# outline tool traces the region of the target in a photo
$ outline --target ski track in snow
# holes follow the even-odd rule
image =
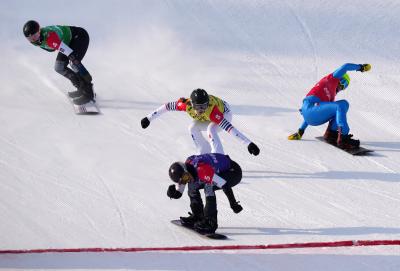
[[[107,180],[105,180],[100,176],[96,175],[96,177],[100,180],[103,185],[103,186],[107,192],[107,193],[114,204],[115,210],[117,212],[122,229],[123,235],[125,238],[127,235],[127,224],[121,207],[118,200],[116,198],[107,183]]]
[[[392,169],[387,166],[383,165],[385,164],[380,163],[375,159],[371,157],[366,157],[366,161],[367,160],[371,162],[379,167],[383,169],[387,172],[392,173],[398,173],[397,171]]]
[[[300,27],[303,33],[310,45],[311,49],[313,53],[313,57],[315,73],[315,80],[318,80],[319,73],[318,69],[319,65],[318,58],[317,48],[311,31],[304,19],[300,16],[298,12],[294,6],[290,1],[284,1],[284,3],[288,6],[290,11]]]

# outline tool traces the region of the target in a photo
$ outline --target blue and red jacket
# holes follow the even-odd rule
[[[321,102],[333,102],[337,93],[337,88],[339,84],[340,80],[347,71],[360,70],[361,66],[358,64],[346,63],[332,73],[322,78],[308,93],[305,97],[311,96],[315,96],[319,98]]]
[[[303,101],[303,106],[305,102],[309,102],[313,103],[318,104],[322,102],[334,102],[337,92],[337,88],[339,84],[340,80],[346,72],[351,71],[358,71],[362,68],[360,64],[346,63],[337,69],[333,72],[324,77],[307,93],[306,97]],[[308,123],[304,120],[299,129],[304,130],[308,127]]]
[[[223,154],[217,153],[207,153],[209,154],[193,155],[186,159],[185,164],[191,165],[195,169],[196,177],[201,181],[205,183],[209,183],[210,184],[216,181],[215,178],[215,174],[229,170],[231,166],[231,161],[229,156]]]
[[[334,77],[333,73],[330,74],[322,78],[309,92],[306,96],[315,96],[319,98],[321,102],[334,102],[337,91],[337,87],[341,79]]]

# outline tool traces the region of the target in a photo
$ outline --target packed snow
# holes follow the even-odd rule
[[[248,245],[357,240],[400,240],[400,93],[400,49],[398,41],[400,2],[395,0],[379,1],[365,0],[209,1],[122,1],[52,1],[2,0],[0,4],[0,24],[1,52],[0,83],[0,250],[101,247],[105,248]],[[192,120],[183,112],[170,112],[156,120],[144,131],[139,120],[164,103],[188,96],[194,88],[202,88],[228,102],[233,110],[233,124],[261,148],[260,156],[250,156],[246,146],[224,131],[220,132],[225,150],[243,168],[243,181],[233,190],[244,209],[240,214],[233,214],[224,195],[218,191],[219,232],[228,235],[229,241],[208,240],[169,223],[190,211],[187,194],[178,200],[170,200],[165,193],[170,182],[167,171],[170,164],[196,153],[187,128]],[[400,246],[377,246],[272,250],[241,250],[189,252],[4,254],[0,255],[0,269],[35,270],[111,270],[118,269],[151,270],[396,270],[400,270]],[[371,72],[350,72],[351,85],[336,98],[350,101],[348,118],[352,134],[361,140],[361,146],[375,150],[371,156],[356,157],[316,140],[326,130],[326,125],[308,128],[301,141],[288,141],[287,136],[297,130],[302,121],[298,110],[305,95],[318,80],[346,62],[372,64]],[[102,115],[90,116],[75,115],[65,93],[74,89],[68,81],[54,71],[55,54],[31,46],[22,34],[22,26],[29,19],[38,20],[43,26],[56,24],[82,26],[89,32],[91,43],[83,62],[92,75]]]

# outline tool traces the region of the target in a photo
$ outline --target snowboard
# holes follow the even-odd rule
[[[76,114],[79,115],[95,115],[100,113],[100,111],[96,101],[93,100],[83,105],[77,105],[72,102],[73,107]]]
[[[183,225],[182,224],[180,220],[172,220],[171,223],[177,226],[182,227],[192,232],[201,236],[209,239],[220,240],[224,240],[228,238],[227,236],[222,234],[216,233],[204,233],[198,232],[194,229],[191,227]]]
[[[315,138],[323,142],[324,142],[333,146],[350,154],[358,156],[362,156],[367,155],[373,152],[373,150],[367,149],[363,147],[360,146],[360,147],[353,149],[343,149],[338,147],[336,143],[337,142],[333,142],[325,140],[323,136],[319,136],[321,137],[317,137]]]

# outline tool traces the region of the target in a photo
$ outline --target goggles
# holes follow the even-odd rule
[[[180,178],[178,183],[181,184],[187,184],[192,178],[189,172],[185,171],[182,175],[181,178]]]
[[[192,177],[190,173],[188,171],[185,163],[180,163],[184,171],[178,181],[179,184],[187,184],[190,180],[191,182]]]
[[[30,35],[26,38],[32,43],[37,43],[39,41],[40,37],[40,31],[38,31],[38,32],[32,35]]]
[[[344,79],[341,79],[339,84],[339,88],[342,90],[346,88],[347,88],[348,84],[348,81]]]
[[[194,104],[193,107],[196,111],[205,111],[208,107],[209,104],[207,103],[203,103],[205,104]]]
[[[346,74],[345,73],[341,79],[340,78],[339,85],[339,90],[343,90],[347,88],[350,82],[350,77]]]

